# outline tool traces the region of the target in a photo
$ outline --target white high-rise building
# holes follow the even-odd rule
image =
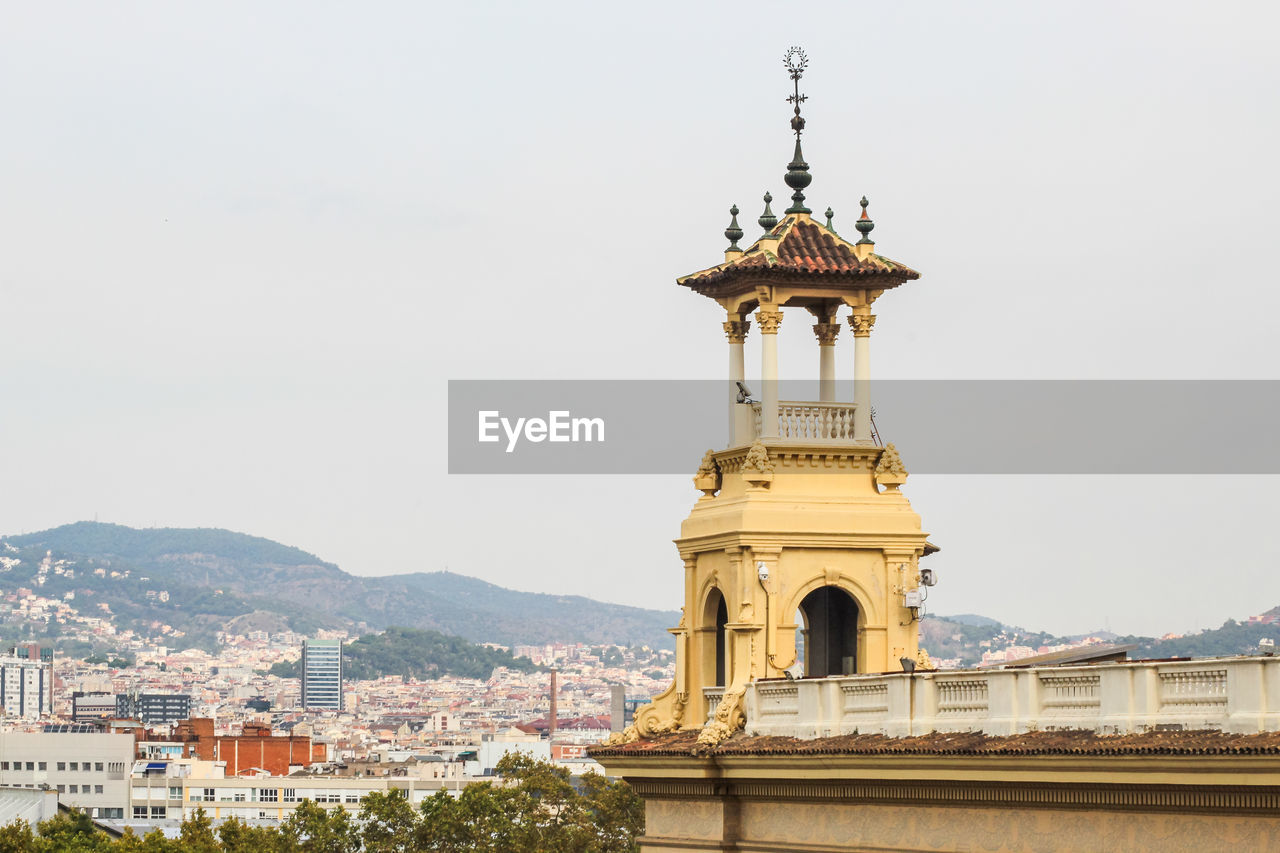
[[[304,708],[312,709],[343,710],[341,640],[307,639],[303,641],[301,703]]]
[[[18,717],[34,720],[52,713],[53,685],[53,666],[52,649],[36,651],[33,647],[22,646],[14,649],[0,657],[0,714],[5,717]]]

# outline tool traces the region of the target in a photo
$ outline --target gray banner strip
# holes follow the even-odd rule
[[[870,394],[881,441],[895,443],[911,473],[975,474],[1280,474],[1280,381],[1260,380],[966,381],[888,380],[873,382]],[[705,450],[728,446],[730,387],[725,380],[450,380],[449,385],[449,472],[459,474],[692,474]],[[778,382],[781,401],[814,401],[818,395],[817,382]],[[852,384],[844,381],[836,396],[846,402],[852,398]],[[758,400],[761,383],[748,381]]]

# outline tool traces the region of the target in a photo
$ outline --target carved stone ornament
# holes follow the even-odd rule
[[[611,746],[631,743],[641,739],[679,730],[682,726],[684,710],[687,702],[687,694],[677,692],[672,698],[670,715],[665,717],[660,710],[661,700],[672,695],[674,684],[652,702],[641,707],[636,712],[633,723],[620,732],[611,733],[601,744]]]
[[[777,334],[783,318],[782,312],[761,309],[754,313],[762,334]]]
[[[742,476],[751,486],[762,487],[769,485],[773,480],[774,467],[769,457],[768,450],[758,439],[752,444],[747,453],[741,469]]]
[[[719,466],[715,460],[713,450],[708,449],[705,454],[698,469],[693,478],[694,486],[704,493],[704,498],[712,498],[721,487],[722,478]]]
[[[745,342],[747,336],[751,325],[750,321],[724,321],[723,328],[730,344],[741,344]]]
[[[835,345],[837,337],[840,331],[840,327],[838,323],[817,323],[812,327],[820,346],[831,346]]]
[[[929,654],[925,648],[921,647],[917,650],[916,661],[916,671],[935,671],[936,667]]]
[[[694,754],[705,754],[727,739],[735,732],[744,728],[746,720],[743,700],[745,691],[742,686],[726,691],[712,718],[700,732],[694,750]]]
[[[889,442],[885,447],[876,466],[874,473],[877,484],[884,487],[889,492],[897,492],[902,484],[906,482],[908,473],[894,444]]]
[[[870,335],[876,320],[876,315],[868,314],[855,314],[848,317],[848,322],[852,330],[855,337],[865,337]]]

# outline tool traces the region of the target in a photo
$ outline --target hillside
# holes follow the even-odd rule
[[[1129,657],[1136,659],[1159,659],[1175,657],[1208,657],[1258,653],[1260,639],[1280,640],[1280,623],[1264,624],[1247,624],[1228,619],[1222,626],[1175,638],[1161,639],[1133,635],[1119,636],[1100,630],[1086,635],[1057,636],[1006,625],[986,617],[965,614],[958,616],[931,616],[920,622],[921,642],[935,658],[960,658],[963,665],[975,665],[981,661],[983,651],[1017,644],[1033,648],[1071,643],[1090,635],[1110,643],[1138,645]],[[1262,615],[1280,619],[1280,607]]]
[[[579,642],[670,647],[672,640],[666,629],[677,623],[680,614],[604,603],[583,597],[519,592],[454,573],[436,571],[358,578],[310,553],[263,538],[217,529],[134,529],[120,525],[80,522],[44,531],[0,538],[0,594],[27,587],[43,597],[62,600],[71,592],[76,610],[102,616],[104,603],[114,624],[151,635],[164,624],[183,633],[182,644],[211,647],[215,634],[234,618],[241,624],[287,624],[292,630],[307,633],[324,626],[368,633],[394,625],[437,631],[476,642],[519,643]],[[14,625],[0,625],[0,637],[13,640]]]
[[[451,572],[423,572],[358,578],[311,553],[267,539],[216,529],[135,529],[118,525],[81,522],[41,532],[0,538],[0,594],[10,595],[23,588],[75,608],[82,617],[99,617],[144,636],[173,636],[172,646],[214,648],[218,631],[314,632],[318,628],[343,628],[362,635],[396,626],[504,645],[575,642],[671,648],[672,640],[666,629],[679,621],[679,614],[603,603],[582,597],[519,592]],[[965,664],[978,663],[985,648],[1053,646],[1074,639],[1009,626],[977,614],[927,618],[921,624],[922,643],[936,658],[958,658]],[[1134,657],[1226,655],[1255,652],[1260,638],[1280,639],[1280,626],[1227,621],[1221,627],[1175,639],[1101,636],[1109,640],[1138,643]],[[44,629],[28,616],[0,608],[0,642],[58,636],[68,630],[54,620]],[[109,643],[94,643],[105,654],[115,654]],[[84,642],[63,645],[86,653]]]
[[[524,657],[514,658],[510,653],[434,632],[392,626],[384,632],[362,636],[342,647],[344,675],[353,680],[374,679],[389,675],[420,679],[449,675],[471,678],[488,678],[495,668],[504,667],[523,672],[536,671],[537,667]],[[271,674],[283,677],[301,677],[301,660],[273,665]]]

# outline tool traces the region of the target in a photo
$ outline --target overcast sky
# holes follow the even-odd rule
[[[878,252],[920,269],[924,278],[881,299],[872,349],[876,376],[932,378],[1277,378],[1280,62],[1273,42],[1279,15],[1270,4],[1090,3],[158,3],[6,3],[0,29],[0,534],[95,518],[137,526],[221,526],[297,545],[360,575],[447,568],[507,586],[674,609],[680,604],[682,566],[670,541],[696,495],[687,476],[465,478],[446,474],[445,391],[448,378],[718,378],[726,360],[719,308],[675,285],[675,277],[719,261],[731,202],[754,224],[765,189],[781,200],[791,147],[783,51],[804,45],[810,205],[851,226],[861,194],[871,197]],[[1187,631],[1280,605],[1275,477],[912,477],[905,489],[939,546],[934,613],[973,612],[1043,630]],[[808,320],[782,329],[783,375],[809,379],[817,361]],[[1106,442],[1105,412],[1081,442]],[[845,377],[853,359],[847,332],[838,356]]]

